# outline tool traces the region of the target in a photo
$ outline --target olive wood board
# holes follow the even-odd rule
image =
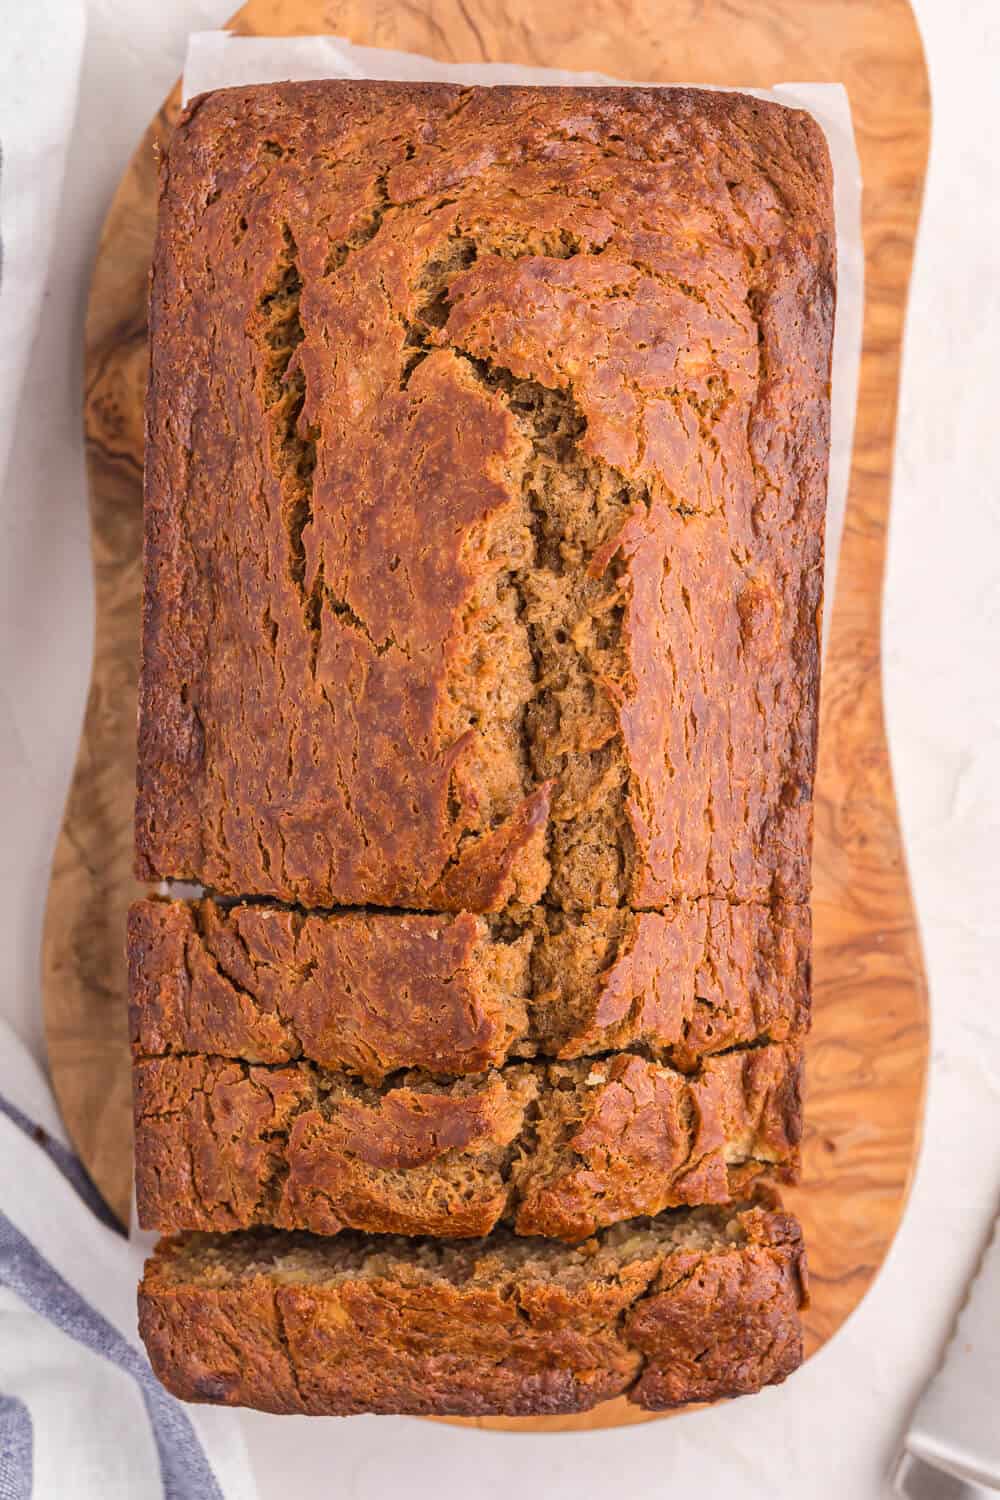
[[[841,81],[850,95],[864,181],[865,307],[859,402],[847,513],[822,690],[814,868],[814,1025],[808,1050],[803,1182],[784,1197],[803,1222],[811,1267],[812,1303],[805,1316],[807,1354],[827,1341],[859,1302],[877,1274],[901,1219],[920,1138],[928,1044],[927,995],[891,780],[881,697],[880,618],[902,330],[929,140],[929,88],[918,31],[904,0],[547,0],[253,0],[228,25],[245,35],[340,34],[362,44],[410,50],[453,61],[509,61],[651,79],[766,87],[785,80]],[[168,139],[181,107],[176,87],[150,124],[123,177],[106,218],[93,273],[85,332],[85,423],[97,614],[93,673],[79,753],[53,864],[42,951],[45,1026],[52,1079],[70,1136],[110,1206],[126,1221],[131,1193],[131,1107],[123,939],[126,907],[139,892],[132,875],[132,830],[140,590],[144,387],[146,372],[146,293],[157,200],[157,148]],[[520,1430],[593,1429],[651,1419],[619,1399],[576,1417],[473,1419],[473,1425]]]

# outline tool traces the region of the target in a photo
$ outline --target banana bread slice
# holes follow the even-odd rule
[[[520,1416],[578,1412],[618,1395],[652,1411],[752,1392],[785,1378],[803,1358],[799,1311],[806,1303],[805,1262],[797,1223],[769,1206],[674,1213],[613,1228],[576,1249],[499,1232],[479,1242],[374,1240],[347,1233],[333,1240],[269,1232],[214,1236],[192,1235],[162,1243],[147,1265],[139,1296],[139,1324],[155,1373],[180,1399],[310,1415],[380,1413]]]
[[[478,1237],[505,1221],[518,1233],[582,1240],[602,1226],[672,1206],[728,1201],[764,1171],[790,1177],[798,1166],[800,1049],[791,1045],[773,1045],[711,1057],[691,1076],[629,1053],[573,1063],[515,1064],[477,1078],[448,1083],[405,1073],[380,1090],[312,1065],[260,1066],[202,1055],[141,1060],[135,1066],[136,1190],[140,1223],[161,1230],[231,1230],[265,1225],[333,1234],[347,1228],[378,1232]]]
[[[683,898],[805,901],[808,891],[835,270],[830,167],[822,132],[809,115],[737,94],[675,89],[479,89],[371,82],[312,82],[221,91],[189,105],[164,160],[151,291],[145,518],[145,586],[138,764],[137,867],[141,879],[188,878],[227,896],[262,895],[301,905],[487,911],[539,900],[566,910],[619,906],[656,910]]]
[[[655,1057],[687,1070],[704,1056],[741,1044],[797,1038],[807,1026],[809,1006],[809,912],[807,906],[735,906],[723,901],[686,902],[663,913],[636,913],[618,908],[569,915],[537,908],[501,917],[358,912],[312,915],[256,903],[224,907],[209,899],[195,903],[146,899],[130,910],[128,938],[132,1043],[137,1057],[203,1052],[268,1064],[304,1059],[378,1083],[394,1071],[413,1067],[448,1076],[481,1072],[514,1057],[540,1055],[573,1058],[639,1045]]]

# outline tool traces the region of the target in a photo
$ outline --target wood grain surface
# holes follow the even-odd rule
[[[360,43],[408,49],[455,61],[500,60],[604,71],[625,78],[767,86],[784,80],[843,81],[849,90],[863,169],[866,302],[859,407],[848,510],[823,684],[815,852],[815,1024],[809,1048],[803,1182],[785,1197],[805,1223],[814,1297],[806,1319],[808,1352],[827,1341],[862,1297],[882,1264],[901,1216],[919,1141],[928,1043],[926,993],[891,781],[881,702],[880,613],[902,327],[930,131],[927,80],[917,28],[904,0],[549,0],[252,0],[229,23],[236,32],[265,35],[335,32]],[[127,170],[108,214],[94,270],[86,329],[86,432],[97,599],[96,657],[80,752],[54,860],[43,947],[45,1021],[53,1081],[70,1134],[106,1199],[123,1220],[128,1214],[131,1183],[130,1087],[125,1008],[124,915],[136,889],[131,873],[133,780],[141,559],[142,404],[146,362],[145,296],[156,209],[156,147],[167,139],[180,107],[176,89],[154,119]],[[481,1421],[492,1427],[555,1430],[609,1426],[650,1419],[617,1401],[579,1418]]]

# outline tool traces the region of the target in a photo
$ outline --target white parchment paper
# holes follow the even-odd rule
[[[502,63],[444,63],[421,55],[356,45],[338,36],[274,38],[239,37],[223,31],[193,33],[189,39],[182,84],[184,100],[218,88],[251,84],[326,78],[448,82],[469,85],[525,84],[575,86],[635,83],[596,72],[575,72]],[[838,264],[838,296],[832,367],[831,443],[826,530],[826,566],[823,641],[827,641],[848,491],[862,337],[864,256],[861,232],[861,179],[847,90],[840,84],[780,83],[767,90],[745,89],[740,91],[811,112],[826,134],[833,166]]]

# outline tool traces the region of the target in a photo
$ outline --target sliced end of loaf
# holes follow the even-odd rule
[[[785,1378],[803,1357],[799,1311],[804,1302],[804,1265],[798,1225],[763,1202],[758,1206],[669,1214],[612,1229],[576,1249],[502,1232],[478,1242],[370,1240],[354,1235],[328,1240],[269,1232],[228,1236],[192,1236],[162,1244],[148,1263],[140,1292],[140,1328],[158,1377],[182,1399],[320,1415],[367,1411],[421,1414],[548,1414],[580,1411],[620,1394],[651,1410],[748,1392]]]

